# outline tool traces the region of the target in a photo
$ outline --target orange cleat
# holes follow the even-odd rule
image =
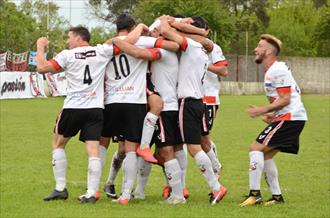
[[[137,154],[143,158],[146,162],[157,164],[158,162],[157,160],[153,155],[149,147],[141,149],[142,148],[138,147],[136,153],[137,151]]]
[[[112,202],[120,204],[124,204],[125,205],[129,203],[129,199],[120,197],[120,198],[112,200]]]
[[[220,202],[221,199],[225,196],[227,192],[227,188],[222,185],[223,186],[221,186],[219,191],[213,192],[209,194],[210,196],[210,201],[211,205],[215,205],[216,203]]]
[[[185,199],[188,199],[189,197],[189,190],[186,188],[184,188],[183,191],[183,195]]]
[[[169,186],[165,186],[164,185],[163,190],[162,196],[164,200],[168,199],[170,195],[171,191],[171,187]]]

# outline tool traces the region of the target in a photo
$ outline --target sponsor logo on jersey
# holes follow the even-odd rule
[[[75,58],[78,59],[85,59],[89,57],[95,57],[96,55],[96,54],[95,50],[90,50],[92,51],[83,52],[75,53]]]

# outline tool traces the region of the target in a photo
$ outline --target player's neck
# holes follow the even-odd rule
[[[127,36],[128,35],[128,31],[124,30],[123,31],[119,31],[118,34],[118,36]]]
[[[276,61],[276,57],[270,57],[268,58],[263,60],[263,62],[265,73]]]

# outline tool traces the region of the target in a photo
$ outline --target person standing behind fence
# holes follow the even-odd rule
[[[287,153],[297,154],[299,149],[299,136],[302,131],[307,120],[307,115],[300,96],[300,90],[293,77],[291,71],[285,63],[277,61],[277,56],[281,49],[281,41],[272,35],[263,34],[255,50],[255,63],[262,64],[265,70],[264,85],[265,92],[270,104],[263,106],[252,106],[247,111],[248,115],[252,118],[263,116],[263,119],[268,125],[258,136],[254,142],[250,146],[250,167],[249,176],[250,192],[246,199],[239,205],[242,207],[250,205],[262,204],[262,199],[260,189],[261,174],[264,172],[267,183],[272,194],[271,198],[265,202],[265,205],[270,205],[284,203],[279,184],[278,177],[278,172],[273,158],[279,151]]]
[[[44,50],[48,43],[47,38],[42,37],[37,40],[37,69],[39,73],[44,73],[51,72],[56,73],[64,69],[68,83],[67,96],[64,102],[63,110],[59,114],[56,121],[52,145],[52,163],[56,186],[52,193],[44,198],[45,201],[64,199],[68,199],[68,192],[66,188],[66,175],[67,161],[65,151],[65,147],[71,137],[76,135],[80,130],[80,135],[79,139],[85,143],[87,152],[89,157],[87,185],[87,190],[86,194],[79,197],[80,203],[95,203],[98,198],[97,193],[99,186],[101,171],[101,162],[99,156],[99,142],[101,134],[103,122],[104,80],[105,69],[107,64],[113,55],[114,50],[112,45],[105,44],[93,47],[89,46],[90,34],[88,30],[84,27],[79,26],[70,28],[68,33],[67,44],[70,50],[64,50],[57,55],[54,59],[47,61],[44,56]]]

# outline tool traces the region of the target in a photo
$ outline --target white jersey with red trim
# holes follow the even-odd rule
[[[142,59],[138,59],[122,52],[121,51],[118,55],[114,56],[108,64],[106,71],[105,90],[105,99],[104,97],[105,104],[118,103],[128,103],[145,104],[147,103],[146,92],[146,75],[148,67],[148,61]],[[143,48],[154,48],[155,43],[157,39],[152,37],[141,36],[135,44],[135,46]],[[125,37],[119,37],[122,39],[126,38]]]
[[[152,74],[151,79],[152,82],[155,87],[155,89],[160,95],[164,103],[163,111],[177,111],[178,109],[177,87],[178,79],[179,64],[177,54],[163,49],[159,49],[161,50],[161,59],[157,61],[152,62],[150,70]]]
[[[201,44],[189,38],[183,37],[185,46],[180,45],[182,50],[180,60],[179,68],[178,89],[178,98],[189,98],[187,97],[198,99],[202,99],[204,95],[204,91],[203,82],[205,75],[207,71],[208,61],[208,57],[205,50]]]
[[[290,92],[291,94],[290,104],[275,112],[276,117],[273,121],[286,120],[307,120],[307,116],[306,111],[302,102],[300,94],[300,90],[297,84],[292,75],[291,71],[285,63],[281,62],[275,61],[265,74],[264,84],[264,88],[266,95],[271,103],[279,99],[279,92]]]
[[[58,71],[61,67],[65,72],[67,83],[67,96],[64,102],[63,108],[104,108],[104,79],[105,69],[107,64],[113,55],[113,45],[104,44],[103,45],[78,47],[70,50],[64,50],[55,56],[55,58],[50,61]]]
[[[204,87],[205,92],[204,101],[207,105],[219,105],[220,103],[219,93],[220,89],[220,82],[218,78],[218,75],[209,71],[208,71],[205,76],[205,81],[203,85]],[[213,45],[213,49],[208,55],[209,60],[209,64],[214,65],[223,63],[223,65],[227,65],[227,62],[225,57],[220,46],[214,43]]]

